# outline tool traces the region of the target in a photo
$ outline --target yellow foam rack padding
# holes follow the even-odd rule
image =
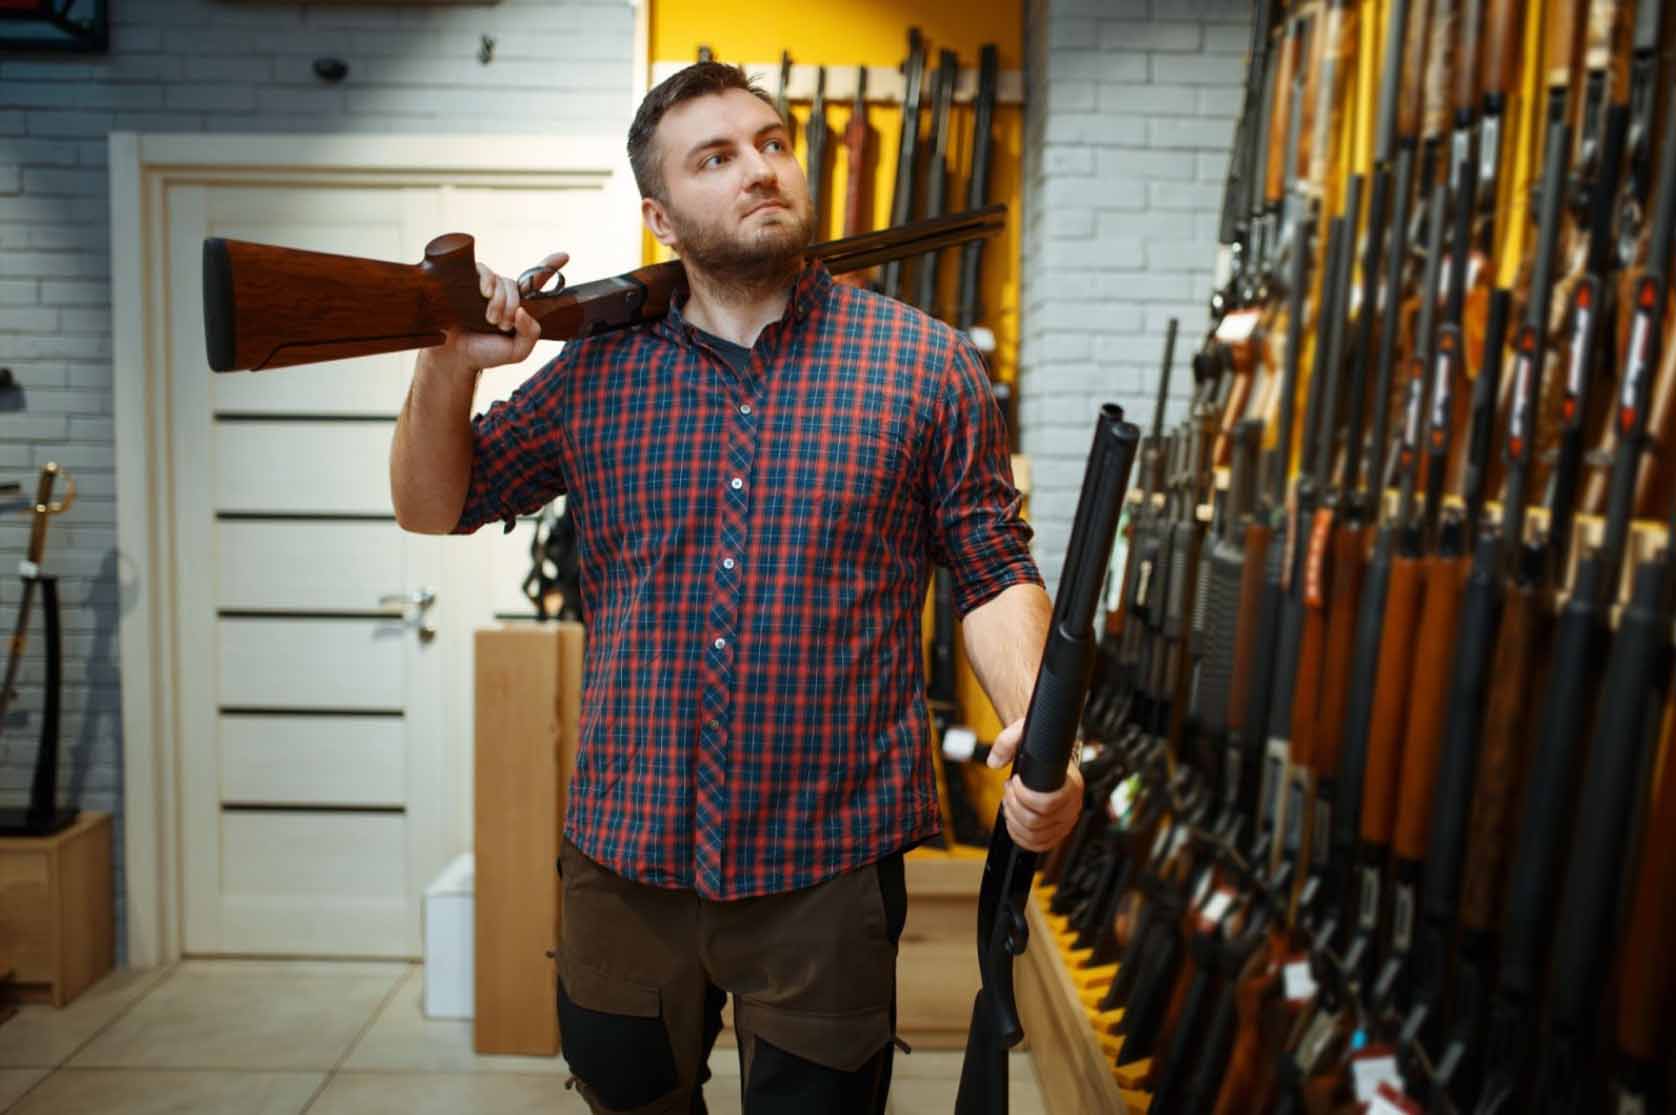
[[[1088,1012],[1092,1025],[1098,1033],[1107,1033],[1123,1019],[1125,1011],[1122,1007],[1108,1010],[1092,1010]]]
[[[1116,1078],[1120,1086],[1126,1089],[1141,1090],[1150,1074],[1151,1058],[1147,1057],[1127,1063],[1119,1063],[1116,1069]]]
[[[1152,1098],[1150,1094],[1137,1090],[1126,1089],[1122,1087],[1120,1082],[1119,1092],[1127,1111],[1132,1115],[1144,1115],[1149,1111]]]

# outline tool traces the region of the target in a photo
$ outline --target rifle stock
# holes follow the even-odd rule
[[[430,241],[422,264],[409,265],[216,238],[203,241],[205,346],[214,371],[258,370],[427,347],[443,342],[445,329],[498,332],[484,317],[488,302],[480,292],[471,236],[453,232]],[[685,271],[677,260],[556,291],[530,294],[521,303],[541,327],[542,339],[567,340],[627,327],[659,318],[686,289]],[[888,259],[903,259],[937,247],[994,235],[1004,226],[1005,206],[993,207],[811,246],[806,252],[837,274],[866,268]]]

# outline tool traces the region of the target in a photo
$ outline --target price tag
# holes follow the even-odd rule
[[[1355,1095],[1359,1103],[1372,1103],[1381,1085],[1388,1084],[1400,1090],[1402,1082],[1395,1057],[1390,1055],[1376,1055],[1369,1057],[1360,1057],[1352,1060],[1351,1065]]]
[[[1289,1002],[1308,1002],[1316,996],[1316,985],[1308,960],[1302,960],[1287,964],[1283,970],[1285,996]]]
[[[1201,914],[1203,920],[1212,924],[1218,924],[1226,914],[1232,904],[1233,898],[1233,893],[1225,889],[1217,889],[1204,904]]]
[[[942,751],[945,758],[953,761],[964,762],[972,759],[978,742],[975,732],[965,727],[951,727],[943,734]]]
[[[39,574],[39,566],[34,562],[27,559],[22,559],[19,564],[19,571],[21,576],[25,578],[36,578]]]
[[[1367,1115],[1423,1115],[1423,1110],[1399,1090],[1389,1083],[1382,1083],[1378,1087],[1367,1109]]]

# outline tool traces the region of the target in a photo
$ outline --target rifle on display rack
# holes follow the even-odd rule
[[[1093,665],[1094,643],[1093,620],[1140,434],[1117,406],[1107,404],[1101,409],[1049,630],[1013,770],[1028,789],[1051,793],[1063,784]],[[958,1115],[1003,1115],[1008,1109],[1008,1051],[1023,1038],[1013,988],[1013,962],[1028,946],[1028,929],[1024,914],[1039,856],[1013,844],[1003,816],[996,816],[979,896],[978,957],[982,983],[975,999],[955,1110]]]
[[[205,339],[210,367],[215,371],[260,370],[443,344],[445,329],[498,332],[484,317],[488,302],[480,292],[471,236],[453,232],[430,241],[422,264],[410,265],[210,237],[203,244]],[[634,326],[661,317],[686,291],[685,271],[677,260],[566,288],[562,274],[554,290],[538,289],[553,273],[535,267],[519,277],[522,305],[541,326],[543,340],[567,340]],[[999,233],[1005,222],[1006,207],[1001,205],[814,245],[806,251],[836,275],[859,270]]]
[[[918,159],[921,109],[925,69],[925,48],[919,28],[909,29],[909,53],[904,65],[905,86],[896,167],[891,204],[891,226],[900,226],[910,222],[914,209],[914,196],[918,173]],[[879,291],[892,298],[900,298],[904,285],[905,262],[899,259],[886,263],[882,270]]]
[[[942,50],[932,81],[931,133],[928,139],[929,159],[926,175],[925,202],[921,216],[927,220],[943,215],[951,168],[949,153],[952,129],[952,105],[958,77],[958,62],[954,51]],[[918,289],[915,304],[925,312],[939,318],[947,318],[937,309],[940,253],[934,251],[926,254],[918,263]]]
[[[795,141],[795,120],[789,108],[789,88],[792,62],[788,51],[782,51],[775,105],[778,114],[785,125],[789,140]]]
[[[811,207],[814,221],[813,236],[818,240],[824,226],[829,204],[825,194],[827,145],[829,141],[829,130],[826,119],[825,89],[826,83],[826,66],[820,66],[817,70],[816,89],[805,131],[807,172]]]
[[[866,204],[868,197],[868,161],[870,130],[866,100],[867,66],[857,66],[857,85],[850,116],[846,124],[843,139],[847,165],[843,234],[848,238],[866,233],[871,225],[871,215]]]

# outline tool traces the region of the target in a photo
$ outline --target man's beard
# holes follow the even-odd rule
[[[800,208],[794,198],[780,196],[786,207],[780,211],[782,219],[742,234],[725,227],[726,218],[708,219],[681,214],[672,206],[665,206],[683,261],[703,271],[713,282],[748,293],[778,285],[795,273],[801,258],[811,241],[813,228],[811,207],[806,201]]]

